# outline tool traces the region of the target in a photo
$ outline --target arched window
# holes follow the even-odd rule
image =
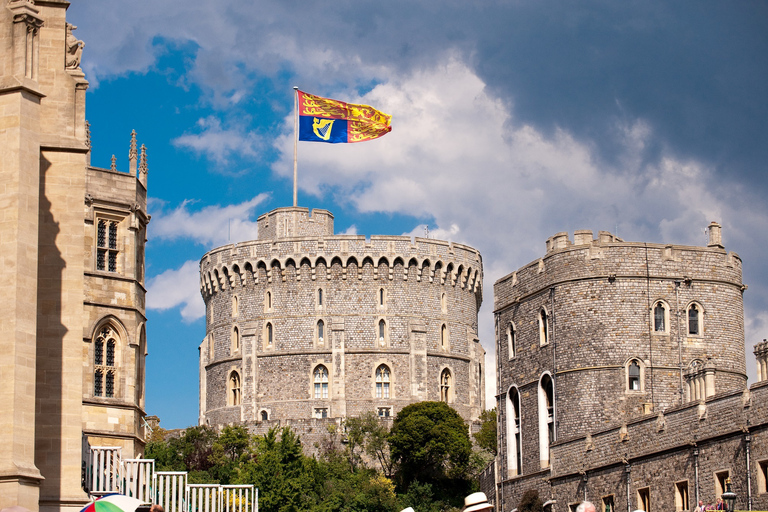
[[[653,311],[654,331],[658,333],[666,332],[667,328],[667,309],[665,305],[662,301],[658,301],[654,306]]]
[[[688,335],[694,336],[698,336],[702,334],[702,319],[701,308],[696,303],[692,303],[689,307],[687,316],[688,328]]]
[[[314,381],[314,399],[328,399],[328,372],[325,366],[320,365],[315,368],[313,375]]]
[[[232,299],[232,316],[237,318],[238,314],[238,298],[235,294]]]
[[[513,477],[522,473],[522,455],[520,409],[520,396],[517,387],[511,387],[508,393],[507,408],[507,453],[508,477]]]
[[[540,380],[538,396],[539,422],[540,467],[543,469],[549,467],[550,463],[550,444],[555,441],[555,421],[554,398],[554,385],[550,375],[544,374]]]
[[[267,344],[270,348],[271,347],[273,346],[274,336],[274,332],[273,326],[269,321],[266,325],[266,330]]]
[[[447,302],[446,295],[443,291],[441,294],[440,300],[441,304],[441,309],[442,313],[447,313]]]
[[[269,419],[268,414],[269,413],[265,410],[262,410],[261,413],[261,419],[262,421],[266,421]]]
[[[511,359],[516,356],[516,334],[514,325],[511,322],[507,327],[507,333],[506,331],[508,346],[508,358]]]
[[[387,342],[387,328],[385,319],[380,319],[378,323],[378,342],[380,347],[386,346]]]
[[[228,381],[228,405],[233,406],[237,406],[241,404],[241,394],[240,377],[237,371],[231,371]]]
[[[231,338],[232,346],[232,352],[236,352],[240,350],[240,336],[239,329],[236,325],[232,330],[232,340]]]
[[[448,349],[449,340],[448,331],[446,324],[442,324],[441,328],[440,335],[441,348],[445,350]]]
[[[379,306],[384,306],[385,304],[385,292],[384,288],[380,288],[379,291],[378,296],[378,300]]]
[[[323,320],[318,320],[317,325],[317,335],[318,345],[320,346],[324,346],[324,324]]]
[[[452,390],[451,388],[452,384],[452,376],[450,370],[446,368],[442,372],[440,378],[440,400],[447,403],[451,401],[452,395],[451,396]]]
[[[376,370],[375,376],[376,392],[376,398],[390,398],[390,372],[389,368],[385,365],[380,365]]]
[[[265,296],[265,303],[267,310],[271,310],[272,308],[272,296],[271,291],[267,290]]]
[[[322,288],[319,288],[317,291],[317,302],[318,306],[322,306],[323,304],[323,292]]]
[[[114,384],[117,367],[115,362],[117,342],[117,333],[111,326],[107,325],[100,329],[94,341],[94,396],[100,397],[113,398],[115,394]]]
[[[538,323],[539,327],[540,342],[540,346],[548,345],[549,341],[548,316],[546,309],[542,308],[539,313]]]
[[[634,359],[629,362],[627,369],[627,374],[628,378],[627,385],[627,391],[642,391],[641,366],[638,360]]]

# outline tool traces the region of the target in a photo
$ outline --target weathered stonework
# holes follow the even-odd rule
[[[617,512],[644,508],[649,495],[653,510],[692,509],[699,498],[708,503],[724,491],[721,480],[727,472],[739,497],[737,508],[767,508],[768,494],[759,490],[759,477],[765,478],[768,437],[768,388],[763,381],[746,390],[741,262],[737,255],[723,250],[719,225],[711,223],[708,247],[696,247],[625,242],[604,231],[595,240],[589,231],[576,231],[573,244],[563,232],[548,239],[546,256],[497,281],[494,290],[497,328],[499,457],[481,476],[483,488],[496,497],[499,510],[513,510],[527,489],[536,489],[552,510],[566,511],[570,505],[589,498],[599,506],[610,503]],[[543,334],[542,317],[546,322],[546,339]],[[552,382],[551,392],[545,388],[545,382]]]
[[[484,350],[477,339],[477,312],[482,298],[482,262],[479,252],[469,247],[436,240],[398,236],[334,235],[331,212],[294,207],[275,210],[258,218],[259,240],[221,247],[206,254],[201,261],[201,290],[207,309],[207,334],[200,346],[200,424],[219,425],[234,422],[302,420],[321,416],[325,410],[328,418],[342,418],[387,408],[392,416],[404,406],[417,401],[441,399],[441,374],[451,372],[447,401],[467,420],[476,420],[484,407]],[[328,371],[327,396],[315,398],[314,373],[321,365]],[[384,364],[389,371],[388,394],[376,386],[376,370]],[[241,386],[239,392],[231,388],[233,376]]]
[[[81,484],[84,444],[122,447],[124,458],[143,453],[144,358],[145,354],[143,264],[146,211],[146,177],[90,167],[90,147],[85,112],[85,94],[88,84],[78,64],[83,44],[74,37],[65,17],[69,2],[62,0],[0,0],[0,273],[4,292],[0,296],[0,432],[0,508],[18,505],[30,510],[80,510],[89,500]],[[98,269],[97,229],[100,218],[114,224],[112,242],[106,236],[102,250],[113,253],[114,267]],[[96,396],[96,339],[108,327],[113,345],[103,339],[101,396]]]

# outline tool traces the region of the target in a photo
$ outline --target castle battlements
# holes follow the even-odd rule
[[[367,238],[362,235],[333,235],[333,214],[324,210],[314,210],[310,216],[306,208],[282,208],[258,217],[259,240],[223,246],[206,253],[201,260],[201,293],[209,295],[228,288],[257,284],[264,278],[269,284],[274,280],[331,279],[333,265],[338,265],[342,279],[362,279],[369,274],[371,279],[391,281],[397,277],[405,281],[426,282],[459,287],[477,295],[478,305],[482,298],[482,259],[479,251],[466,245],[419,237],[376,235]],[[370,272],[364,270],[370,265]]]

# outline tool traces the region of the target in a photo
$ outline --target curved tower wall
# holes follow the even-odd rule
[[[712,224],[709,247],[700,247],[626,242],[604,231],[594,240],[591,231],[577,231],[572,243],[564,232],[548,239],[546,256],[495,282],[494,293],[497,328],[498,384],[501,443],[510,447],[516,431],[511,423],[510,389],[516,388],[519,397],[522,468],[509,455],[504,461],[508,477],[537,471],[549,465],[540,443],[540,380],[545,373],[554,376],[554,438],[551,443],[595,432],[646,414],[656,414],[694,400],[706,398],[720,392],[743,389],[747,381],[744,344],[741,259],[734,253],[727,253],[719,242],[720,226]],[[687,315],[693,303],[700,310],[698,334],[690,334]],[[654,310],[660,300],[667,309],[664,330],[656,331]],[[543,344],[539,317],[544,310],[550,342]],[[639,381],[630,385],[629,365],[635,360],[640,371]],[[508,326],[514,326],[514,354],[509,349]]]
[[[441,400],[441,374],[447,369],[451,376],[447,400],[467,421],[476,419],[484,407],[484,351],[477,338],[477,314],[482,295],[482,264],[479,252],[469,247],[436,240],[395,236],[333,235],[333,216],[328,211],[299,208],[280,208],[258,218],[259,240],[216,248],[201,259],[201,290],[207,309],[207,335],[200,347],[200,422],[211,424],[318,417],[324,410],[328,417],[355,416],[367,411],[384,409],[394,416],[401,407],[419,400]],[[315,398],[314,371],[321,365],[328,369],[327,397]],[[388,397],[377,395],[376,370],[381,364],[390,369]],[[241,382],[240,403],[234,398],[230,382],[234,371]],[[323,322],[323,340],[319,339],[317,324]],[[383,340],[379,335],[379,322],[385,323]],[[272,328],[272,343],[268,342],[270,324]]]

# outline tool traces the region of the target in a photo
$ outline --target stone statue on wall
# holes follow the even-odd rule
[[[85,45],[82,40],[78,40],[76,36],[72,32],[78,28],[68,22],[66,26],[67,31],[66,40],[66,45],[67,49],[66,56],[66,69],[77,69],[80,64],[82,52]]]

